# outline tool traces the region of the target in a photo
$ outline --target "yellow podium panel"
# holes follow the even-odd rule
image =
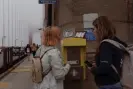
[[[65,38],[62,43],[62,46],[86,46],[86,40],[82,38]]]
[[[86,67],[84,63],[86,59],[86,39],[80,38],[65,38],[62,42],[62,52],[64,59],[64,63],[70,63],[72,67],[66,79],[73,80],[71,79],[75,80],[77,79],[80,80],[84,80],[86,77]]]

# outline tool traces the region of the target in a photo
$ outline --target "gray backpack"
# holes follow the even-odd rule
[[[106,39],[101,42],[108,42],[112,44],[118,48],[121,49],[126,52],[124,55],[122,65],[122,69],[121,84],[123,85],[123,89],[133,89],[133,50],[132,52],[131,48],[126,48],[121,44],[113,40],[107,39]],[[112,65],[111,64],[112,67],[119,76],[117,69]]]

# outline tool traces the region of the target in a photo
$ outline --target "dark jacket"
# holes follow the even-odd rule
[[[28,48],[31,54],[31,47],[30,46],[26,46],[25,49],[26,54],[27,53]]]
[[[121,74],[121,65],[122,59],[124,52],[113,45],[107,42],[103,42],[103,44],[102,42],[99,48],[99,52],[96,55],[96,62],[97,68],[93,68],[92,71],[92,72],[95,76],[95,79],[96,83],[98,86],[109,85],[116,84],[114,83],[120,82],[120,78],[119,76]],[[126,47],[127,47],[127,44],[126,44],[116,37],[115,36],[112,40],[116,41],[122,44]],[[118,75],[115,71],[111,66],[112,65],[114,65],[117,70],[119,73],[119,75]]]

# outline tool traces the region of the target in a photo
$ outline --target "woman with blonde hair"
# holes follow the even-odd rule
[[[61,32],[60,34],[60,29],[57,27],[48,27],[45,29],[44,30],[42,38],[42,44],[43,44],[38,50],[40,51],[37,51],[37,54],[38,56],[40,52],[40,56],[45,52],[47,53],[43,56],[42,60],[43,72],[48,71],[46,70],[51,69],[48,74],[44,77],[42,82],[39,84],[35,84],[34,89],[63,89],[63,81],[65,76],[68,72],[70,68],[70,65],[68,64],[67,63],[64,67],[62,57],[59,50],[58,49],[57,47],[56,49],[56,45],[60,43],[61,35],[60,37]]]
[[[96,18],[93,23],[94,27],[94,33],[96,37],[97,41],[99,45],[99,47],[97,49],[96,55],[95,57],[96,61],[96,65],[94,65],[90,68],[95,77],[95,81],[96,83],[99,88],[100,89],[122,89],[122,87],[120,81],[121,74],[122,68],[121,69],[122,58],[124,54],[124,52],[120,49],[116,47],[110,43],[109,43],[105,41],[103,43],[103,40],[107,39],[112,40],[118,42],[124,46],[126,47],[127,45],[123,42],[117,37],[116,36],[116,31],[115,27],[114,27],[109,19],[105,16],[101,16],[97,18]]]

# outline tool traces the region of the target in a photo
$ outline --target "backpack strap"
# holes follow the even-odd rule
[[[43,72],[43,67],[41,64],[42,69],[42,74],[43,76],[41,77],[45,77],[52,69],[51,65],[50,68],[45,71],[47,72]],[[42,60],[41,60],[45,54],[49,51],[53,49],[54,49],[56,48],[51,48],[47,50],[46,50],[40,58],[40,61],[41,63],[42,64]]]
[[[107,39],[104,40],[100,43],[105,42],[107,42],[122,50],[128,53],[129,53],[126,47],[121,44],[120,43],[113,40]],[[118,75],[120,78],[120,76],[117,70],[113,64],[111,66],[113,69]]]
[[[49,48],[51,49],[46,50],[40,58],[41,60],[45,54],[49,51],[53,49],[56,49],[54,48]]]
[[[127,48],[125,46],[118,42],[113,40],[107,39],[104,40],[100,43],[105,42],[106,42],[110,43],[116,47],[128,53],[129,53]]]

